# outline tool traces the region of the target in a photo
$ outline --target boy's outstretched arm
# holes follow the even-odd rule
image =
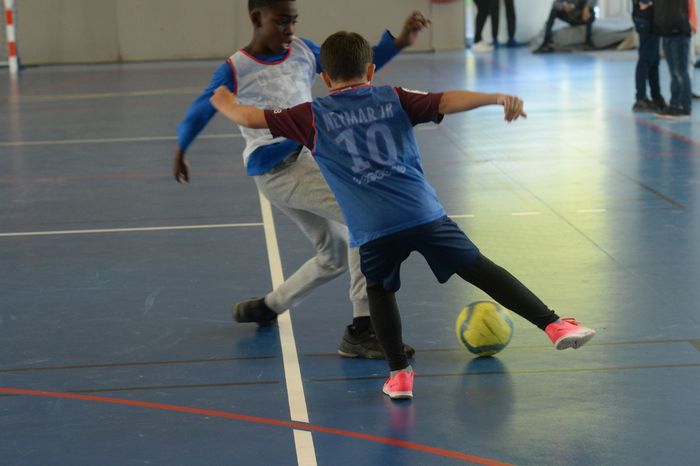
[[[483,93],[467,91],[448,91],[443,93],[439,105],[439,113],[446,114],[462,112],[488,105],[502,105],[504,108],[504,119],[508,122],[514,121],[520,117],[528,118],[523,108],[524,104],[522,100],[515,96],[497,93]]]
[[[264,115],[264,111],[253,106],[239,105],[235,95],[224,86],[220,86],[216,90],[210,100],[211,104],[223,115],[237,124],[244,127],[256,129],[269,128]]]
[[[178,146],[176,149],[173,164],[174,176],[178,182],[189,182],[189,168],[186,158],[186,152],[189,146],[214,116],[216,112],[209,102],[210,97],[216,88],[223,85],[228,87],[232,92],[236,90],[232,67],[229,62],[225,62],[217,68],[212,77],[211,81],[201,95],[197,97],[190,107],[181,123],[177,125],[178,141]]]
[[[415,10],[409,15],[404,24],[401,34],[394,40],[394,44],[397,48],[402,49],[406,47],[414,45],[419,35],[422,31],[430,26],[431,22],[428,18],[424,16],[422,12]]]

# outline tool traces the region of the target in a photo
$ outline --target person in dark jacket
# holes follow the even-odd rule
[[[697,28],[697,22],[694,0],[665,0],[655,2],[652,27],[662,39],[662,44],[666,58],[671,78],[671,98],[668,106],[655,115],[660,118],[676,120],[681,119],[687,119],[691,116],[692,96],[690,77],[688,70],[688,60],[691,37]]]

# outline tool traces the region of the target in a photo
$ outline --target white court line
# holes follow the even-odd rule
[[[542,212],[534,211],[527,211],[525,212],[514,212],[510,214],[513,216],[529,216],[540,215],[541,213]]]
[[[235,224],[226,224],[192,225],[173,226],[151,227],[125,228],[97,229],[71,230],[43,231],[20,232],[0,233],[0,237],[26,237],[45,236],[66,235],[89,234],[121,233],[140,232],[169,231],[186,230],[209,229],[234,228],[263,226],[263,223],[239,223]]]
[[[577,210],[577,213],[599,213],[606,212],[607,209],[581,209]]]
[[[285,377],[291,420],[308,423],[309,421],[299,363],[290,314],[288,310],[278,316],[278,321]],[[273,288],[277,288],[284,280],[280,256],[270,202],[259,192],[264,229]],[[294,430],[294,437],[296,448],[298,466],[317,466],[316,458],[312,435],[310,431]]]
[[[197,225],[189,225],[150,227],[119,228],[99,229],[67,230],[33,231],[0,233],[0,237],[25,237],[48,236],[73,235],[86,234],[102,234],[140,232],[174,231],[181,230],[213,229],[232,228],[240,228],[264,226],[264,223],[256,223],[207,224]],[[579,209],[576,213],[599,213],[606,212],[608,209]],[[447,214],[451,219],[470,218],[475,218],[476,214],[461,214],[453,215]],[[513,216],[530,216],[539,215],[542,213],[534,211],[532,212],[516,212],[510,214]]]
[[[170,135],[168,136],[137,137],[111,138],[76,139],[54,140],[22,141],[0,142],[0,147],[40,146],[45,145],[61,145],[84,144],[122,143],[161,141],[177,141],[178,137]],[[240,138],[243,136],[239,133],[201,135],[197,139],[221,139]]]
[[[137,97],[152,96],[175,95],[197,95],[201,93],[201,88],[171,88],[169,89],[158,89],[146,91],[134,91],[115,93],[97,93],[49,95],[26,95],[10,96],[6,99],[13,102],[27,103],[46,102],[53,102],[77,100],[87,100],[120,97]]]

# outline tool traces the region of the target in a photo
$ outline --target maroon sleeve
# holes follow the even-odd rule
[[[395,90],[400,100],[402,107],[409,117],[413,125],[421,123],[431,122],[440,123],[444,115],[439,113],[439,104],[443,93],[430,93],[419,91],[403,89],[395,86]]]
[[[273,137],[284,137],[293,140],[313,149],[312,145],[314,137],[313,116],[311,103],[305,103],[286,109],[264,110],[264,116]]]

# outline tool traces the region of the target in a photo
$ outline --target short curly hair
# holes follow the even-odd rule
[[[291,1],[296,1],[294,0],[248,0],[248,7],[249,13],[256,9],[265,8],[270,7],[277,3]]]

